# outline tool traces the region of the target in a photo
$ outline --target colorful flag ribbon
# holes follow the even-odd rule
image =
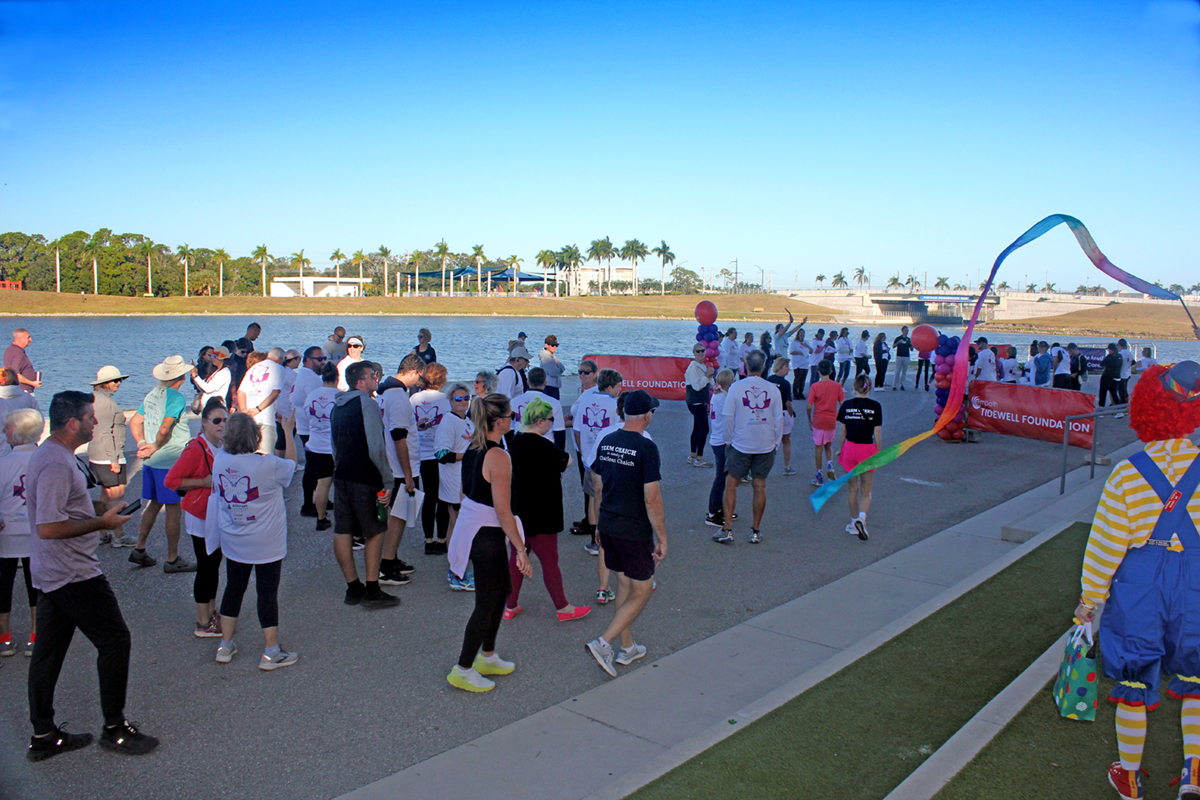
[[[886,448],[856,466],[854,470],[817,489],[810,497],[814,510],[819,512],[822,507],[850,478],[891,463],[921,441],[935,435],[956,417],[961,407],[966,389],[971,336],[984,302],[1000,266],[1013,251],[1031,242],[1061,224],[1067,224],[1085,253],[1095,266],[1105,274],[1136,291],[1161,299],[1184,301],[1181,296],[1148,282],[1117,267],[1101,252],[1087,229],[1080,220],[1069,215],[1055,214],[1045,218],[1033,226],[1002,251],[996,259],[976,303],[966,330],[962,336],[955,356],[950,393],[943,411],[930,430]],[[1194,319],[1184,303],[1184,308],[1195,327]]]

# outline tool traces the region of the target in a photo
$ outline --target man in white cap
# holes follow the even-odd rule
[[[146,552],[146,544],[160,508],[166,507],[167,561],[164,565],[164,572],[171,573],[196,571],[196,565],[180,557],[178,550],[182,519],[179,494],[165,486],[166,474],[180,456],[191,437],[189,427],[183,416],[186,410],[186,401],[179,388],[192,368],[180,355],[172,355],[154,368],[152,374],[159,384],[146,397],[128,423],[138,448],[137,455],[142,461],[142,499],[147,502],[142,513],[138,541],[128,560],[142,566],[153,566],[158,562]]]
[[[498,384],[497,391],[510,399],[519,395],[528,390],[528,383],[525,370],[530,361],[530,354],[524,346],[518,345],[511,350],[507,363],[497,373]]]
[[[351,336],[346,342],[346,350],[347,354],[342,360],[338,362],[339,380],[338,387],[339,391],[349,391],[350,388],[347,383],[345,377],[347,368],[354,363],[361,361],[365,348],[364,340],[359,336]]]
[[[262,454],[273,454],[277,435],[275,414],[278,399],[284,387],[283,380],[283,362],[286,352],[281,348],[276,347],[269,350],[266,358],[249,369],[238,388],[237,405],[242,411],[254,417],[262,435],[258,452]]]
[[[94,400],[93,411],[96,422],[87,450],[92,473],[102,490],[104,500],[109,503],[119,501],[124,497],[127,480],[124,451],[127,429],[124,413],[112,396],[128,376],[112,365],[101,367],[92,383]],[[106,530],[100,532],[100,544],[105,544],[116,538],[116,547],[136,545],[136,537],[125,537],[120,526],[114,532]]]

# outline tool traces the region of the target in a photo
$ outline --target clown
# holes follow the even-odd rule
[[[1123,798],[1143,798],[1141,757],[1146,735],[1147,711],[1159,705],[1161,674],[1173,675],[1166,692],[1182,700],[1183,764],[1178,797],[1184,800],[1200,800],[1200,608],[1188,597],[1200,589],[1200,492],[1200,450],[1188,438],[1200,424],[1200,365],[1188,360],[1169,367],[1155,366],[1145,371],[1135,388],[1130,403],[1131,425],[1146,449],[1117,464],[1107,481],[1095,516],[1082,567],[1082,595],[1075,616],[1082,622],[1093,622],[1098,604],[1105,603],[1098,636],[1105,675],[1117,682],[1109,698],[1117,704],[1116,731],[1119,759],[1109,768],[1109,781]]]

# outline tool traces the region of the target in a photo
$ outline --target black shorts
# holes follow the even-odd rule
[[[316,453],[305,450],[305,471],[311,480],[318,480],[331,477],[334,471],[334,463],[333,456],[329,454]]]
[[[376,516],[378,507],[377,490],[367,485],[350,481],[335,479],[333,485],[335,494],[334,511],[334,533],[369,538],[385,532],[387,527],[386,521],[381,523]]]
[[[126,485],[127,481],[126,474],[126,464],[119,465],[119,472],[115,473],[111,471],[111,464],[99,464],[91,462],[90,467],[98,485],[105,488],[113,488]]]
[[[603,550],[605,566],[612,571],[622,573],[632,580],[643,581],[652,579],[655,567],[653,555],[654,549],[654,541],[631,540],[611,537],[606,533],[600,532],[600,542]]]
[[[403,477],[395,477],[393,485],[392,498],[393,502],[400,492],[405,491],[402,487]],[[420,480],[419,476],[414,475],[413,479],[414,489],[420,490]]]

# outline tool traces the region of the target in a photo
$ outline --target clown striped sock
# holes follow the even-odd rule
[[[1183,738],[1183,752],[1185,760],[1196,758],[1200,758],[1200,699],[1184,698],[1182,702],[1181,719]]]
[[[1133,706],[1118,702],[1116,713],[1116,733],[1119,757],[1122,768],[1131,771],[1140,769],[1145,742],[1147,718],[1145,705]]]

